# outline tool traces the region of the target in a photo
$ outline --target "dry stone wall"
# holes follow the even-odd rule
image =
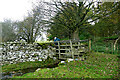
[[[55,53],[52,49],[53,48],[49,46],[47,49],[42,49],[37,43],[31,44],[24,43],[20,43],[16,42],[18,43],[1,43],[0,45],[2,45],[2,48],[0,48],[0,52],[1,50],[0,55],[1,53],[0,58],[0,63],[1,65],[8,64],[14,64],[19,62],[34,61],[42,61],[46,59],[47,59],[48,56],[54,59],[56,59],[56,58],[52,56],[56,54]]]

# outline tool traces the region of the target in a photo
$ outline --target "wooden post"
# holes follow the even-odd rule
[[[114,52],[113,43],[111,41],[112,53],[113,55]]]
[[[91,39],[89,39],[89,54],[91,50]]]
[[[81,48],[80,47],[80,42],[78,42],[78,52]],[[79,51],[78,53],[78,57],[81,57],[79,55]]]
[[[58,40],[58,44],[59,56],[59,60],[61,58],[60,55],[60,44]]]
[[[72,46],[72,41],[70,39],[70,43],[71,49],[72,57],[74,60],[74,54]]]
[[[80,42],[78,42],[78,49],[80,49]]]

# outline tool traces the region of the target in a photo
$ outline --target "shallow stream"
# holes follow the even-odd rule
[[[2,73],[2,78],[0,78],[0,79],[5,80],[13,77],[14,76],[21,76],[27,73],[34,72],[40,67],[36,67],[38,68],[33,68],[25,69],[17,71],[10,72],[6,73]],[[53,68],[58,67],[59,62],[55,64],[50,66],[44,68]],[[41,69],[43,69],[42,67]]]

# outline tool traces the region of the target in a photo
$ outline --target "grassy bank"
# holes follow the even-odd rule
[[[23,75],[24,76],[14,76],[14,78],[62,78],[60,77],[67,78],[114,78],[118,77],[118,57],[116,55],[110,54],[95,53],[91,53],[87,59],[88,60],[82,61],[79,60],[77,61],[70,62],[64,65],[61,65],[58,67],[50,69],[44,68],[46,69],[41,69],[32,73],[28,73]]]
[[[10,72],[23,70],[28,69],[30,69],[35,68],[33,69],[38,68],[42,68],[54,66],[54,64],[58,63],[60,61],[58,60],[54,60],[51,58],[46,59],[48,60],[42,61],[37,61],[31,62],[33,61],[27,62],[22,62],[15,64],[7,64],[2,66],[2,72]]]

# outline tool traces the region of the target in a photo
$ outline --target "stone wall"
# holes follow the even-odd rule
[[[24,43],[20,43],[16,42],[18,43],[14,43],[10,42],[12,43],[1,43],[0,45],[2,45],[2,49],[1,47],[0,49],[2,52],[0,54],[1,54],[0,57],[0,63],[1,65],[8,64],[14,64],[19,62],[34,61],[41,61],[47,59],[48,56],[54,59],[56,59],[56,58],[52,56],[56,54],[55,53],[52,49],[53,48],[49,46],[47,49],[42,49],[42,47],[40,47],[37,43],[31,44]]]

